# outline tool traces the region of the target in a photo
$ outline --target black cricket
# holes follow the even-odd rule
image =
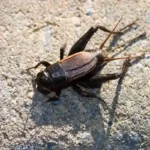
[[[116,58],[108,57],[109,52],[107,52],[101,49],[105,46],[104,45],[108,39],[112,34],[121,34],[124,32],[115,32],[115,30],[122,18],[121,18],[117,24],[112,31],[102,26],[94,26],[89,29],[72,47],[67,57],[65,59],[64,57],[65,45],[60,48],[60,61],[56,62],[57,63],[51,64],[46,61],[42,61],[37,64],[37,65],[33,67],[28,69],[28,70],[34,68],[36,69],[38,66],[43,65],[46,67],[45,70],[38,73],[35,81],[36,83],[36,89],[41,93],[45,95],[47,95],[52,92],[56,93],[55,94],[54,96],[49,98],[47,101],[58,101],[61,93],[61,90],[70,86],[72,86],[74,90],[80,94],[88,96],[94,97],[94,94],[86,91],[86,88],[81,85],[83,84],[88,86],[91,84],[96,86],[94,87],[98,87],[100,83],[104,82],[108,80],[113,80],[121,77],[122,75],[126,70],[131,59],[134,59],[139,57],[142,55],[132,57],[129,55],[128,57]],[[103,68],[103,64],[113,60],[117,60],[118,59],[125,59],[125,61],[123,65],[122,70],[120,73],[108,74],[98,74],[98,70],[99,71]],[[90,39],[98,29],[99,29],[110,34],[107,37],[98,49],[88,50],[84,50],[86,46],[86,45]],[[130,24],[123,28],[123,29],[127,28],[131,26],[135,23],[135,21]]]

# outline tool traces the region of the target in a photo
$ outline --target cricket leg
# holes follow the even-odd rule
[[[117,49],[121,48],[127,45],[128,44],[129,44],[136,41],[137,40],[141,38],[145,38],[146,36],[146,32],[144,32],[135,37],[131,39],[130,39],[123,43],[119,45],[113,49],[106,53],[108,54],[106,56]]]
[[[120,73],[106,74],[97,74],[94,76],[93,76],[87,80],[81,80],[80,82],[80,80],[76,83],[81,86],[87,87],[87,86],[95,88],[99,87],[102,83],[110,80],[114,80],[119,78],[126,72],[130,62],[130,57],[126,59],[123,64],[122,71]]]
[[[53,97],[49,97],[47,101],[46,99],[46,101],[42,103],[42,105],[49,102],[55,101],[59,101],[60,99],[61,90],[57,90],[59,91],[56,91],[55,95]]]
[[[49,62],[45,61],[42,61],[40,62],[36,65],[33,67],[27,69],[27,70],[34,69],[38,68],[41,64],[42,65],[46,67],[50,66],[51,64]]]
[[[122,28],[120,31],[116,32],[114,30],[112,31],[108,29],[103,26],[98,25],[96,26],[91,27],[77,42],[73,45],[68,55],[72,55],[73,54],[84,50],[88,42],[94,34],[94,33],[98,31],[98,29],[103,30],[101,31],[107,32],[113,34],[122,34],[125,29],[130,27],[138,20],[136,20],[131,23]],[[102,43],[100,47],[101,48],[103,48],[104,45],[108,39]],[[122,18],[121,18],[118,23],[120,22]]]
[[[64,54],[66,46],[66,43],[64,43],[60,49],[60,60],[64,58]]]
[[[89,86],[88,87],[96,88],[100,87],[102,83],[110,80],[114,80],[120,78],[120,77],[122,73],[114,73],[112,74],[98,74],[92,77],[88,80],[82,81],[78,81],[78,84],[84,87],[85,87]]]
[[[124,63],[122,68],[122,72],[120,73],[110,74],[95,76],[84,83],[88,84],[86,85],[89,86],[91,82],[93,85],[93,83],[97,85],[95,87],[99,85],[97,84],[98,82],[101,83],[109,80],[113,80],[121,77],[127,70],[128,64],[129,66],[130,59],[126,59]],[[108,110],[110,113],[110,109],[107,104],[100,95],[92,92],[86,88],[81,85],[81,82],[76,83],[78,84],[72,86],[72,87],[74,90],[75,91],[79,94],[83,96],[97,98],[102,102],[103,108]]]
[[[68,55],[72,55],[73,54],[84,50],[88,42],[94,34],[94,33],[98,31],[98,29],[102,30],[102,31],[110,33],[117,34],[122,33],[120,32],[115,32],[108,29],[102,26],[98,25],[96,26],[94,26],[89,29],[77,42],[73,45]]]
[[[134,25],[137,21],[139,19],[137,19],[135,20],[129,24],[120,29],[121,32],[127,28],[129,28]]]
[[[121,18],[113,29],[111,33],[110,31],[110,33],[102,43],[99,48],[101,51],[102,49],[103,54],[106,55],[107,55],[107,51],[105,50],[103,50],[103,48],[105,44],[108,40],[112,34],[113,33],[120,22],[122,18]],[[135,24],[137,20],[136,20],[131,23],[127,25],[121,29],[120,28],[120,33],[124,34],[123,33],[123,29],[124,31],[125,29],[130,27]]]

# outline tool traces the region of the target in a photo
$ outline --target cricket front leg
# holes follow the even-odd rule
[[[41,64],[42,65],[46,67],[50,66],[51,64],[49,62],[45,61],[42,61],[40,62],[36,65],[33,67],[27,69],[27,70],[34,69],[38,68]]]
[[[57,90],[59,91],[56,91],[54,96],[52,97],[48,97],[48,98],[42,105],[49,102],[59,101],[60,99],[61,90]]]

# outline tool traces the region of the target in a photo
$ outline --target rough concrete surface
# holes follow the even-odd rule
[[[0,3],[0,93],[0,149],[3,150],[89,150],[149,150],[150,148],[150,49],[150,0],[53,0],[1,0]],[[102,102],[95,98],[88,98],[77,94],[71,87],[63,90],[61,96],[61,102],[55,103],[48,103],[42,106],[41,105],[46,98],[41,94],[33,91],[32,81],[40,70],[45,69],[41,67],[26,73],[26,69],[33,66],[43,59],[53,63],[59,60],[59,49],[66,41],[67,45],[66,56],[74,42],[92,26],[98,24],[102,25],[110,29],[114,27],[117,22],[123,15],[123,18],[117,30],[118,30],[138,18],[139,19],[134,26],[126,30],[124,35],[120,36],[112,36],[105,46],[105,48],[112,48],[144,32],[146,32],[146,37],[139,38],[133,42],[128,44],[123,48],[118,49],[109,56],[115,55],[117,57],[126,56],[130,54],[135,56],[142,53],[146,53],[145,57],[139,60],[133,61],[124,77],[119,80],[115,80],[104,83],[99,89],[93,89],[90,91],[97,92],[106,101],[111,111],[103,108]],[[108,34],[99,30],[87,45],[86,49],[94,48],[98,48]],[[123,60],[118,61],[114,61],[105,66],[102,73],[113,73],[118,72],[122,69]],[[28,117],[27,125],[25,124]]]

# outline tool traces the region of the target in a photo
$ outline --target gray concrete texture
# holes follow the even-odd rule
[[[0,93],[0,149],[3,150],[89,150],[149,150],[150,148],[150,49],[150,0],[67,0],[1,0],[0,3]],[[73,44],[92,26],[98,24],[102,25],[110,29],[114,27],[117,22],[123,15],[123,18],[117,29],[118,30],[138,18],[137,23],[127,30],[123,36],[112,36],[105,46],[105,48],[113,48],[146,31],[146,37],[139,38],[135,41],[128,44],[123,48],[118,49],[109,55],[118,57],[127,56],[130,54],[134,56],[145,52],[145,56],[141,60],[132,61],[131,65],[124,77],[119,80],[115,80],[104,83],[100,88],[90,90],[101,95],[110,108],[110,112],[104,108],[101,102],[96,98],[89,98],[79,95],[70,87],[62,91],[61,97],[62,101],[55,103],[48,103],[42,106],[41,105],[46,98],[41,94],[33,91],[32,82],[38,72],[45,68],[41,67],[26,73],[26,69],[33,66],[43,59],[52,63],[59,61],[59,49],[66,41],[67,45],[66,56]],[[85,49],[98,48],[108,34],[99,30],[93,37]],[[123,60],[118,60],[110,63],[103,68],[102,73],[113,73],[121,71]],[[28,121],[24,130],[24,126],[28,116]]]

